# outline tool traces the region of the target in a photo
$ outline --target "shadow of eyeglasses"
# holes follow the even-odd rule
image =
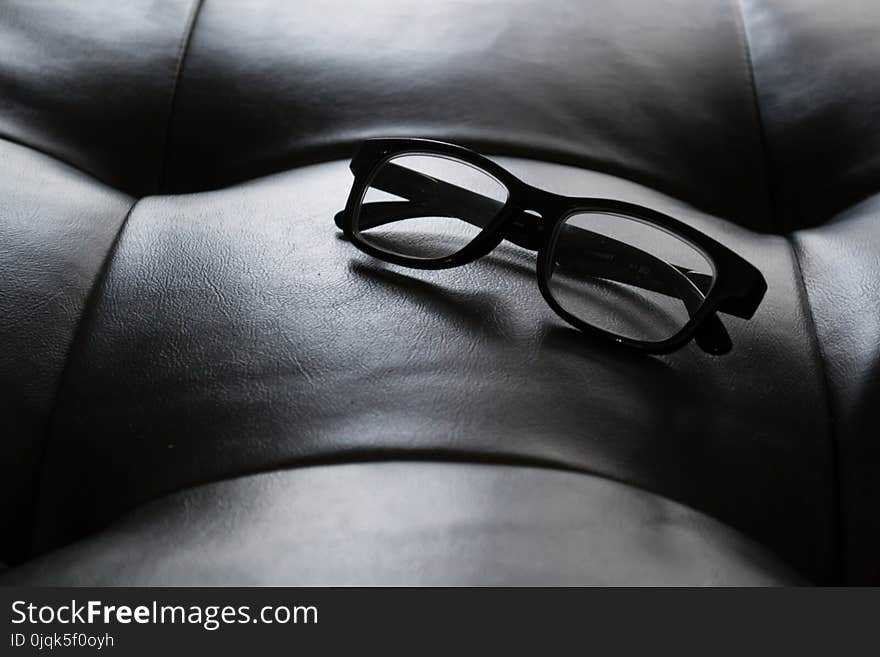
[[[483,339],[505,340],[514,334],[509,308],[500,294],[486,291],[462,292],[391,269],[380,261],[365,261],[355,260],[348,265],[352,273],[416,303],[439,312],[459,327]],[[580,331],[566,324],[547,308],[544,320],[535,329],[540,351],[546,354],[561,353],[613,366],[635,365],[642,369],[646,367],[659,371],[669,369],[669,365],[663,358],[629,350],[617,349],[590,339]],[[477,262],[482,266],[532,279],[535,275],[534,266],[530,266],[521,255],[531,255],[524,252],[492,253]]]
[[[422,306],[430,307],[455,323],[455,325],[484,338],[507,338],[512,330],[505,322],[506,310],[498,297],[492,293],[483,291],[467,292],[456,291],[434,283],[390,269],[379,261],[368,263],[354,261],[349,264],[349,270],[354,274],[368,280],[372,284],[381,286],[385,290],[395,293]]]

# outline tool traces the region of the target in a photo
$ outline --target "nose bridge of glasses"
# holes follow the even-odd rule
[[[509,241],[523,248],[530,250],[537,251],[545,240],[544,233],[544,220],[542,215],[535,210],[525,209],[514,206],[511,209],[512,213],[504,229],[504,238]]]

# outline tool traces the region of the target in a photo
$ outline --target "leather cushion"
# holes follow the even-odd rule
[[[836,0],[832,5],[822,0],[741,0],[751,45],[759,103],[769,149],[769,172],[780,229],[787,230],[824,223],[851,205],[878,191],[880,180],[880,90],[877,80],[880,75],[880,3],[857,0]]]
[[[309,0],[298,2],[212,0],[202,6],[183,68],[169,146],[171,154],[166,191],[187,192],[215,188],[295,166],[349,155],[354,145],[365,137],[394,135],[435,137],[479,146],[482,150],[566,162],[618,174],[665,191],[745,226],[773,231],[764,176],[762,149],[741,21],[736,5],[726,0],[669,0],[662,3],[595,1],[586,6],[577,0],[483,2],[475,0],[422,3],[399,0],[353,5],[345,0]]]
[[[682,501],[758,538],[815,580],[830,577],[834,567],[833,468],[820,371],[789,243],[783,238],[759,236],[632,183],[573,167],[504,159],[524,179],[560,192],[604,195],[646,204],[694,223],[753,260],[769,280],[767,297],[752,322],[724,318],[736,346],[729,356],[714,359],[693,346],[666,358],[651,358],[590,341],[555,317],[537,292],[532,255],[511,245],[468,267],[434,273],[387,269],[341,240],[331,218],[343,203],[351,178],[344,161],[306,167],[217,192],[140,200],[132,213],[71,360],[48,450],[37,524],[38,548],[47,549],[81,536],[136,505],[181,487],[261,470],[322,461],[409,456],[538,463],[599,473]]]
[[[880,491],[877,468],[880,463],[880,301],[880,195],[875,195],[822,227],[799,232],[796,236],[796,245],[823,354],[831,401],[831,410],[838,451],[836,465],[840,482],[840,510],[849,582],[880,583],[880,515],[877,510]]]
[[[90,293],[132,200],[66,165],[23,147],[0,140],[0,160],[4,164],[0,181],[0,373],[0,509],[5,529],[0,535],[0,560],[17,561],[29,551],[37,481],[49,428],[49,420],[70,348]]]
[[[188,1],[156,2],[149,0],[90,0],[88,5],[76,2],[34,2],[30,0],[3,0],[0,13],[0,137],[33,147],[83,170],[121,190],[138,195],[155,192],[159,188],[164,162],[167,129],[178,72],[196,3]]]
[[[354,464],[294,469],[210,484],[163,497],[129,513],[107,529],[0,577],[2,584],[73,586],[289,585],[759,585],[803,583],[799,577],[757,545],[718,522],[681,505],[623,485],[587,475],[524,467],[407,462]]]

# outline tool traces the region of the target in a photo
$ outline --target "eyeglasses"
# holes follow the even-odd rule
[[[717,311],[750,320],[765,294],[766,283],[759,270],[716,241],[680,221],[648,208],[611,199],[563,197],[528,185],[491,160],[460,146],[423,139],[373,139],[365,141],[350,164],[355,179],[345,208],[334,219],[351,243],[367,254],[398,265],[421,269],[441,269],[464,265],[489,253],[504,240],[537,253],[537,279],[543,298],[560,317],[584,332],[651,353],[670,353],[693,339],[708,354],[725,354],[732,348],[730,339]]]

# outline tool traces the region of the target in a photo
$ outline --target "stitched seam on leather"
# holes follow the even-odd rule
[[[37,523],[37,516],[43,490],[43,483],[51,439],[54,433],[55,419],[60,400],[70,374],[71,362],[84,337],[84,329],[89,323],[90,319],[95,313],[97,304],[102,292],[123,233],[133,212],[142,199],[135,199],[124,216],[85,300],[77,323],[73,332],[50,405],[41,451],[36,463],[33,480],[35,485],[31,503],[31,511],[30,544],[28,548],[28,555],[33,556]]]
[[[779,206],[773,177],[774,163],[758,94],[755,72],[744,11],[741,0],[731,0],[734,9],[736,29],[745,63],[746,73],[752,96],[752,107],[762,153],[762,159],[763,179],[771,221],[776,231],[781,233],[784,228],[779,215]]]
[[[161,191],[164,187],[166,178],[170,152],[170,137],[177,100],[181,75],[197,19],[205,0],[195,0],[189,14],[178,48],[176,66],[172,83],[168,109],[168,114],[164,136],[161,162],[157,180],[157,191]]]
[[[813,358],[819,373],[828,419],[828,437],[831,448],[832,470],[832,507],[834,514],[832,525],[835,536],[836,560],[834,567],[839,577],[844,572],[843,561],[844,548],[838,446],[834,430],[834,420],[832,411],[830,382],[828,377],[824,350],[818,335],[815,319],[806,286],[796,244],[791,232],[783,235],[790,248],[795,268],[801,308],[805,309],[805,313],[809,328]],[[746,71],[752,93],[754,113],[763,153],[764,180],[771,212],[771,217],[778,232],[791,229],[780,217],[781,208],[773,178],[774,160],[759,99],[755,72],[742,0],[732,0],[737,16],[737,27],[746,63]]]
[[[811,330],[811,349],[814,361],[818,370],[828,418],[828,433],[832,471],[832,505],[834,516],[832,524],[835,537],[837,558],[835,566],[838,578],[846,578],[845,550],[846,542],[844,516],[844,509],[842,501],[842,475],[840,469],[840,445],[835,429],[834,407],[831,392],[832,388],[827,366],[827,358],[822,341],[819,337],[817,326],[803,272],[796,234],[785,235],[786,241],[789,245],[796,270],[800,305],[805,309],[805,316]]]

